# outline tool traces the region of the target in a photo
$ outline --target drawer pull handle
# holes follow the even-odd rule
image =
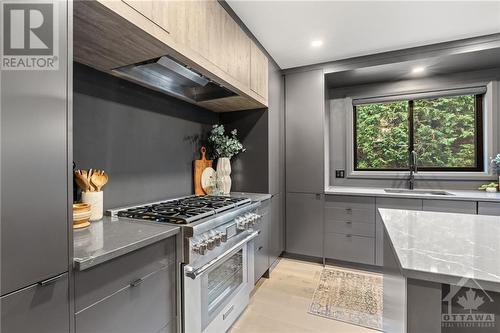
[[[62,278],[64,274],[62,274],[57,276],[56,276],[39,282],[38,285],[42,287],[55,283],[58,280]]]
[[[346,237],[350,238],[351,236],[352,238],[352,234],[347,234]]]
[[[136,280],[131,283],[130,284],[131,287],[135,287],[141,284],[144,280],[144,278],[140,278]]]
[[[223,315],[223,320],[225,320],[233,310],[234,309],[234,305],[232,305]]]
[[[352,224],[352,221],[347,221],[344,223],[348,224]]]
[[[259,246],[258,251],[262,250],[263,248],[263,246]]]

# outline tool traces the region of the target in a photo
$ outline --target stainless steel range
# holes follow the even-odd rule
[[[253,287],[254,265],[252,240],[258,235],[252,228],[262,218],[256,213],[260,203],[252,203],[249,198],[217,196],[189,196],[181,198],[152,203],[144,205],[120,208],[108,211],[109,214],[123,218],[146,220],[151,222],[175,224],[181,226],[183,242],[182,258],[183,302],[183,329],[185,333],[210,332],[225,332],[233,323],[248,304],[249,294]]]

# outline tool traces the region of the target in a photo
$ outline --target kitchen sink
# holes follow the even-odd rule
[[[453,194],[443,190],[419,190],[401,189],[396,188],[392,189],[384,189],[385,192],[388,193],[411,194],[424,195],[449,196],[452,196]]]

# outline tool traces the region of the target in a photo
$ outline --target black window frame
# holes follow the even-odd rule
[[[483,133],[483,106],[484,94],[474,94],[475,98],[475,129],[476,133],[475,138],[475,155],[476,167],[428,167],[418,166],[418,171],[451,172],[480,172],[484,171],[484,150],[483,146],[484,142]],[[356,105],[353,105],[353,160],[354,164],[353,169],[355,171],[409,171],[409,166],[406,168],[359,168],[357,166],[357,112]],[[410,152],[414,149],[414,101],[420,99],[407,99],[408,105],[408,161]],[[433,98],[446,97],[452,97],[450,96],[437,96]],[[466,94],[461,94],[460,96],[468,95]],[[433,99],[431,97],[423,99]]]

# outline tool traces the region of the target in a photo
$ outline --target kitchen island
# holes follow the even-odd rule
[[[384,332],[474,332],[474,327],[460,328],[447,331],[449,325],[471,325],[469,318],[452,315],[464,313],[473,314],[487,312],[500,319],[500,306],[488,306],[499,298],[496,293],[500,292],[500,261],[497,256],[500,251],[500,217],[462,214],[383,209],[378,210],[384,225]],[[469,307],[457,298],[470,288],[475,292],[473,301],[480,297],[476,307]],[[480,325],[492,324],[485,319]],[[455,318],[453,323],[446,320],[450,318]]]

